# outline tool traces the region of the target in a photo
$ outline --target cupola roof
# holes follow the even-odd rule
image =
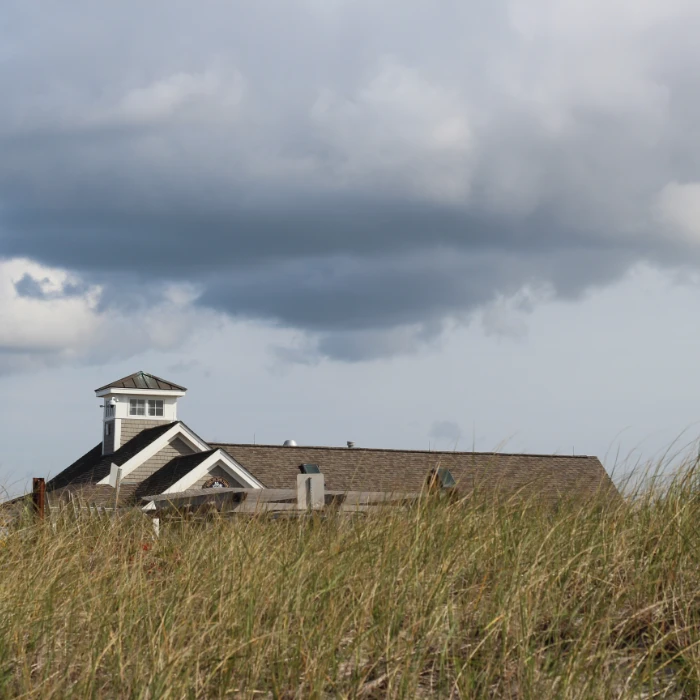
[[[187,391],[186,388],[169,381],[148,373],[142,371],[138,371],[128,376],[107,384],[95,390],[97,393],[107,389],[116,388],[123,389],[173,391]]]

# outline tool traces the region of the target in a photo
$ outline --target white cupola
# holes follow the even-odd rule
[[[160,423],[173,422],[177,420],[177,399],[185,395],[187,389],[181,386],[147,373],[140,371],[95,390],[96,396],[102,400],[103,416],[103,454],[111,454],[143,430]]]

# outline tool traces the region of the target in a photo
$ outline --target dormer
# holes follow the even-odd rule
[[[160,423],[169,423],[177,420],[177,400],[186,394],[186,388],[156,376],[141,371],[105,385],[95,391],[97,397],[102,399],[103,417],[103,454],[111,454],[133,437],[143,430]]]

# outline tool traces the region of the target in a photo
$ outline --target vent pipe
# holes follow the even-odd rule
[[[296,441],[292,439],[288,439],[284,441],[283,446],[288,447],[296,447],[297,445]]]
[[[347,446],[350,450],[351,449],[355,447],[355,445],[354,441],[347,441]]]

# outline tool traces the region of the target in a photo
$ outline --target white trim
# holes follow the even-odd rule
[[[138,453],[121,465],[122,469],[122,479],[142,464],[148,459],[156,454],[168,444],[177,436],[185,439],[195,450],[195,452],[202,452],[210,450],[210,446],[195,435],[191,430],[181,423],[176,423],[167,431],[145,447]],[[113,481],[108,476],[98,482],[98,485],[110,485],[114,487]]]
[[[230,476],[241,482],[244,488],[255,488],[262,489],[263,485],[225,452],[220,448],[210,456],[163,492],[164,494],[175,493],[186,490],[202,477],[209,473],[211,468],[220,464]]]
[[[186,391],[176,390],[137,389],[137,388],[130,389],[122,388],[108,388],[95,392],[97,397],[102,397],[113,394],[121,394],[126,395],[135,393],[139,394],[157,396],[177,396],[181,397],[185,395]]]

